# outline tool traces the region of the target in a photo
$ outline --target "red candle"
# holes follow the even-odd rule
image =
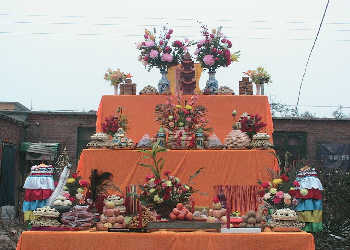
[[[142,228],[142,211],[141,207],[140,202],[137,202],[138,214],[139,215],[138,220],[139,218],[138,223],[138,228]]]
[[[228,230],[230,227],[230,222],[231,206],[231,196],[230,194],[228,198],[227,196],[226,209],[226,215],[227,221],[226,226]]]

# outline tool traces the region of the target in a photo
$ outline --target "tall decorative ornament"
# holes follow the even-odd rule
[[[63,191],[63,187],[64,187],[68,178],[70,174],[71,166],[72,166],[69,161],[69,158],[66,147],[65,147],[63,151],[58,157],[58,159],[55,165],[56,165],[56,169],[63,169],[63,171],[61,172],[58,184],[55,189],[54,191],[48,200],[47,205],[49,206],[53,205],[52,204],[56,199]]]

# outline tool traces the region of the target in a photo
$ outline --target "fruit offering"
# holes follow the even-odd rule
[[[114,196],[109,196],[104,202],[105,205],[103,209],[103,213],[100,217],[100,221],[96,225],[96,229],[97,231],[101,231],[108,230],[108,228],[126,228],[126,225],[124,217],[122,213],[125,213],[125,207],[123,206],[124,200],[124,199],[118,196],[112,195]],[[123,212],[119,209],[119,207],[123,207]]]
[[[249,211],[246,215],[242,217],[243,221],[239,226],[239,227],[252,228],[262,228],[265,226],[266,222],[264,221],[262,216],[258,215],[257,215],[255,211]]]
[[[68,212],[62,214],[62,218],[61,219],[62,223],[71,227],[76,228],[74,227],[80,228],[84,228],[88,229],[89,228],[93,225],[94,221],[94,214],[87,211],[88,210],[88,206],[74,206],[72,211]]]
[[[182,203],[178,203],[171,213],[169,214],[169,218],[172,220],[187,220],[192,221],[193,219],[193,215],[188,209],[184,207]]]
[[[143,206],[141,214],[141,227],[144,228],[148,225],[149,221],[150,222],[156,221],[156,219],[154,215],[150,210],[151,209],[145,208]],[[128,228],[139,228],[140,219],[140,215],[139,214],[133,217],[132,218],[128,224]]]
[[[225,224],[227,223],[226,210],[226,209],[222,207],[222,205],[217,197],[215,197],[213,201],[212,208],[213,209],[209,209],[208,215],[209,215],[207,222],[212,223],[216,223],[216,222],[220,223]]]

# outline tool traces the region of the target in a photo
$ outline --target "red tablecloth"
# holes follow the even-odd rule
[[[159,124],[155,120],[155,116],[154,111],[157,104],[165,103],[166,96],[162,95],[155,95],[127,96],[107,95],[102,97],[97,114],[96,130],[102,133],[102,125],[106,117],[113,115],[119,106],[123,107],[129,121],[129,129],[127,135],[137,143],[142,137],[146,133],[152,136],[156,133],[159,128]],[[262,116],[265,123],[267,123],[266,132],[272,136],[273,130],[273,123],[267,96],[229,96],[225,95],[211,96],[201,95],[198,102],[208,108],[209,127],[213,127],[215,135],[216,134],[222,141],[232,128],[232,111],[237,109],[237,118],[246,111],[250,114],[258,114]]]
[[[136,233],[119,233],[97,232],[23,232],[17,246],[17,250],[114,250],[211,250],[310,250],[314,250],[315,246],[312,234],[302,232],[298,233],[268,233],[246,234],[234,234],[195,232],[178,233],[172,232]]]
[[[171,174],[177,176],[185,183],[194,172],[201,167],[204,167],[203,172],[194,179],[194,187],[201,192],[194,195],[196,204],[202,206],[208,206],[214,195],[213,185],[256,185],[258,179],[269,180],[267,168],[278,170],[277,162],[272,150],[170,150],[158,155],[165,159],[165,165],[163,171],[167,170],[171,171]],[[143,184],[146,176],[151,174],[151,169],[138,166],[136,162],[144,161],[141,153],[135,150],[86,149],[82,152],[78,166],[79,174],[86,179],[90,176],[92,168],[113,173],[114,177],[114,182],[124,190],[124,186],[132,184]],[[240,204],[233,208],[242,212],[246,211],[244,205],[248,198],[242,198]],[[208,195],[202,195],[199,193],[205,193]]]

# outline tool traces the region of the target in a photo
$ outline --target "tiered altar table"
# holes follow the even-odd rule
[[[312,234],[302,232],[298,233],[269,233],[247,234],[226,234],[222,233],[188,232],[183,233],[167,232],[141,233],[119,233],[97,232],[82,232],[23,232],[17,246],[17,250],[97,250],[166,250],[170,249],[177,250],[191,249],[192,250],[230,250],[234,249],[241,250],[314,250],[315,248]]]
[[[269,179],[267,168],[276,170],[278,166],[272,150],[170,150],[159,155],[165,159],[165,169],[170,170],[172,175],[178,176],[183,182],[187,182],[189,176],[202,166],[206,169],[194,180],[196,189],[201,191],[195,195],[196,205],[207,206],[212,198],[214,185],[255,185],[258,179],[265,180]],[[127,136],[138,142],[144,134],[155,135],[160,126],[155,120],[154,110],[157,104],[165,103],[167,97],[162,95],[156,96],[144,95],[146,96],[103,96],[98,109],[96,127],[98,132],[102,130],[101,126],[106,117],[113,115],[118,107],[122,106],[129,122]],[[84,178],[88,178],[93,168],[113,173],[115,182],[123,189],[127,184],[143,184],[145,177],[151,173],[149,169],[138,166],[136,162],[143,161],[142,155],[136,150],[87,149],[82,152],[78,166],[79,173]],[[227,96],[223,95],[213,96],[201,95],[198,102],[205,106],[208,112],[209,127],[214,128],[213,132],[219,137],[222,142],[231,129],[233,121],[232,116],[232,111],[237,109],[237,118],[246,111],[250,114],[259,114],[267,125],[266,132],[272,136],[273,130],[273,124],[267,96]],[[242,212],[246,209],[240,209],[239,204],[235,207]]]

